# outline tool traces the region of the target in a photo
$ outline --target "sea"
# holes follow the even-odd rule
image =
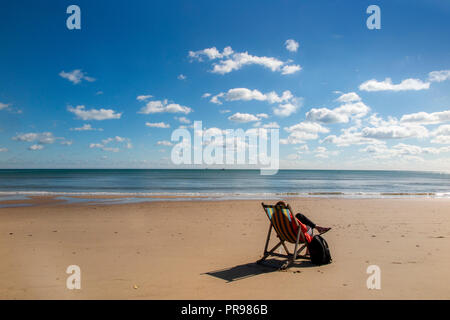
[[[259,170],[173,169],[1,169],[0,174],[0,199],[36,195],[79,196],[111,195],[131,197],[143,196],[179,198],[242,199],[254,199],[296,197],[333,197],[356,198],[417,197],[450,198],[450,174],[445,172],[393,171],[335,170],[280,170],[276,175],[261,175]]]

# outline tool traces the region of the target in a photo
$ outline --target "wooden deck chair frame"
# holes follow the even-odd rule
[[[282,265],[280,269],[283,270],[288,268],[299,258],[306,259],[304,258],[309,258],[306,254],[301,256],[301,252],[304,250],[308,251],[308,243],[302,231],[299,223],[293,214],[293,212],[289,204],[285,206],[279,205],[267,205],[262,203],[263,208],[268,218],[269,218],[270,224],[264,249],[263,257],[256,262],[259,264],[263,264],[266,259],[270,256],[282,257],[288,260]],[[272,219],[274,215],[270,216],[266,208],[270,208],[274,210],[288,209],[297,227],[298,233],[297,231],[295,242],[288,240],[284,235],[279,233],[273,223]],[[272,249],[268,250],[272,229],[274,229],[277,236],[280,241],[275,245]],[[286,242],[295,243],[294,252],[290,253],[285,243]],[[274,251],[281,246],[285,249],[286,254],[277,253]],[[300,248],[300,240],[303,244]]]

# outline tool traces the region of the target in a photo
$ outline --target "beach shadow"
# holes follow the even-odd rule
[[[229,282],[227,283],[245,279],[263,274],[271,273],[275,272],[280,271],[280,267],[285,263],[285,260],[273,259],[266,259],[263,264],[249,263],[228,268],[202,273],[204,274],[218,278]],[[316,266],[307,260],[300,260],[292,264],[291,268],[286,271],[294,272],[296,268],[307,268]]]

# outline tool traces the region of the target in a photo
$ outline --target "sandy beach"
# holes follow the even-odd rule
[[[77,203],[69,205],[51,198],[33,198],[31,207],[0,208],[0,299],[450,299],[450,199],[361,199],[303,198],[287,199],[296,212],[302,212],[318,224],[334,228],[325,235],[330,247],[334,263],[324,266],[315,266],[306,261],[298,263],[286,272],[256,265],[255,261],[261,257],[269,224],[258,200],[225,201],[169,201],[120,204]],[[66,267],[77,264],[81,269],[81,290],[66,289]],[[381,290],[368,290],[366,285],[368,265],[378,265],[381,270]]]

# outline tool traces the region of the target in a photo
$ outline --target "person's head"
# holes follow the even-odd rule
[[[277,202],[275,206],[280,206],[287,207],[286,203],[284,201],[280,201],[278,202]]]

